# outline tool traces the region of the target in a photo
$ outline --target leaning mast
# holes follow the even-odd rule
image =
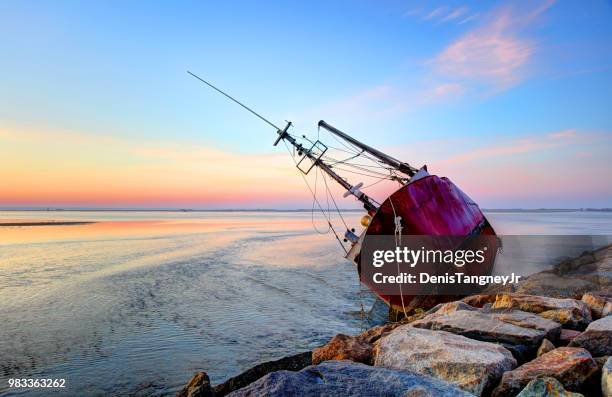
[[[327,148],[324,144],[319,141],[315,142],[310,149],[306,149],[287,131],[293,123],[287,121],[287,125],[282,130],[273,123],[250,108],[204,79],[189,71],[186,72],[242,107],[271,126],[277,130],[278,136],[274,144],[275,147],[281,140],[289,142],[299,153],[312,162],[312,166],[305,171],[296,164],[297,168],[306,175],[312,167],[316,166],[347,190],[344,196],[351,195],[356,197],[362,204],[371,216],[379,209],[371,198],[360,190],[362,183],[353,185],[339,175],[327,164],[323,161],[322,156]],[[375,149],[367,147],[371,153],[383,161],[383,154],[378,151],[379,155],[374,154]],[[323,148],[318,156],[313,149],[317,148],[317,144]],[[348,135],[341,133],[344,138],[348,137]],[[397,160],[393,159],[397,163],[404,164]],[[325,128],[332,127],[326,124]]]

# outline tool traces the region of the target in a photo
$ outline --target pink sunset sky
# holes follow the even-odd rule
[[[15,2],[0,15],[0,49],[12,55],[3,64],[0,120],[0,207],[189,208],[311,208],[313,199],[283,147],[272,147],[274,131],[186,74],[187,69],[201,72],[281,125],[286,119],[296,122],[296,133],[317,136],[316,121],[323,119],[369,144],[418,167],[427,164],[431,173],[449,177],[484,208],[555,208],[612,207],[612,120],[609,106],[612,99],[612,11],[608,2],[576,4],[541,1],[528,3],[465,3],[423,2],[356,5],[349,10],[339,4],[326,8],[328,15],[343,15],[344,20],[321,18],[321,5],[309,8],[296,5],[265,6],[279,20],[292,16],[283,36],[273,35],[249,9],[197,8],[192,14],[151,4],[146,19],[129,5],[121,16],[102,5],[26,10]],[[224,17],[241,27],[231,34],[221,34]],[[10,22],[27,13],[32,30]],[[392,188],[376,186],[370,193],[383,198]],[[352,198],[339,199],[340,207],[357,208]]]

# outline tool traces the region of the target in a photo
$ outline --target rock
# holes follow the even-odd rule
[[[585,265],[591,264],[595,262],[596,260],[594,252],[590,252],[586,251],[579,256],[574,258],[569,258],[563,261],[556,265],[554,270],[558,274],[567,274]]]
[[[548,377],[534,379],[528,383],[526,387],[516,396],[519,397],[585,397],[581,394],[566,391],[561,383],[554,378]]]
[[[574,339],[579,335],[582,333],[579,331],[562,328],[561,331],[558,343],[559,346],[566,346]]]
[[[602,356],[600,357],[593,357],[593,358],[598,366],[599,370],[603,370],[602,369],[607,361],[611,356]]]
[[[205,372],[199,372],[194,375],[190,381],[177,395],[177,397],[213,397],[214,395],[210,384],[210,380],[208,376]]]
[[[461,310],[465,310],[472,311],[477,309],[462,301],[452,301],[454,302],[443,303],[439,304],[433,308],[426,312],[427,315],[435,313],[440,314],[444,314],[452,312]]]
[[[569,345],[573,347],[581,347],[587,349],[593,356],[601,356],[612,355],[612,316],[607,316],[589,324],[585,331],[572,340]]]
[[[590,309],[594,319],[598,319],[606,316],[612,313],[612,294],[607,293],[603,292],[597,293],[586,293],[582,296],[582,300]]]
[[[386,333],[391,331],[401,325],[401,323],[390,323],[383,325],[374,327],[367,330],[358,335],[361,340],[366,343],[371,344],[373,343]]]
[[[535,351],[544,337],[552,333],[553,335],[557,333],[560,325],[527,313],[522,314],[509,312],[506,316],[498,312],[460,311],[440,315],[433,314],[412,323],[415,327],[446,331],[483,341],[515,345],[530,345]],[[523,327],[514,323],[526,324],[531,316],[530,327]],[[536,322],[542,323],[536,328]],[[522,316],[523,320],[519,321]]]
[[[531,295],[513,294],[499,294],[493,306],[494,309],[518,309],[529,312],[535,313],[545,318],[558,322],[568,328],[582,330],[592,321],[590,310],[584,302],[573,299],[561,299]]]
[[[312,363],[317,364],[329,360],[349,360],[366,364],[370,364],[372,360],[372,348],[370,344],[365,342],[359,337],[348,336],[343,334],[338,334],[331,339],[327,344],[312,351]]]
[[[422,315],[426,311],[441,303],[450,302],[459,299],[455,296],[431,295],[420,295],[418,296],[412,296],[412,298],[406,301],[404,307],[394,305],[393,307],[389,307],[389,314],[388,318],[389,322],[399,322],[404,320],[407,316],[412,317],[415,315]]]
[[[480,308],[482,308],[485,304],[490,303],[494,303],[496,298],[495,294],[490,294],[485,295],[475,295],[467,297],[462,299],[462,303],[463,302],[473,307]]]
[[[374,346],[375,366],[412,371],[432,376],[455,384],[467,391],[479,396],[493,388],[504,372],[516,367],[516,361],[508,350],[497,344],[473,340],[465,337],[447,332],[416,328],[410,325],[403,325],[381,338]]]
[[[601,385],[602,395],[604,397],[612,397],[612,357],[609,357],[604,365],[602,369]]]
[[[266,362],[255,366],[249,369],[237,376],[229,379],[223,383],[214,387],[215,397],[222,397],[232,392],[252,383],[271,372],[282,370],[297,371],[311,365],[311,361],[312,353],[309,351],[286,357],[273,361]]]
[[[490,310],[489,312],[492,318],[524,328],[529,328],[539,330],[545,332],[545,337],[553,341],[558,340],[561,330],[561,325],[555,321],[547,319],[531,313],[519,310]]]
[[[571,278],[583,280],[593,283],[597,286],[593,291],[600,289],[605,290],[609,293],[612,285],[612,244],[590,253],[586,253],[583,259],[579,259],[579,264],[570,266],[569,270],[558,268],[557,272]]]
[[[538,357],[546,353],[555,349],[555,347],[548,339],[544,339],[541,344],[537,351],[536,356]]]
[[[561,276],[549,271],[545,271],[536,273],[519,282],[515,289],[516,293],[522,294],[543,296],[557,298],[575,298],[588,291],[592,291],[598,289],[598,285],[589,281],[569,276]]]
[[[230,397],[254,397],[258,396],[277,397],[300,396],[304,397],[335,396],[360,397],[383,396],[412,397],[467,397],[472,396],[451,384],[426,376],[416,373],[369,366],[349,361],[327,361],[318,365],[305,368],[298,372],[280,371],[271,373],[246,387],[231,393]]]
[[[503,374],[502,379],[499,385],[494,391],[492,395],[498,397],[514,396],[520,392],[530,381],[536,378],[547,377],[553,377],[560,381],[564,388],[573,391],[579,391],[583,385],[593,373],[597,371],[597,365],[587,350],[581,348],[565,347],[561,347],[542,355],[534,360]]]

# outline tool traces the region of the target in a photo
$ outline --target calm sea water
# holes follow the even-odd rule
[[[8,389],[8,378],[65,378],[67,387],[56,395],[173,395],[196,371],[205,370],[215,384],[255,364],[315,347],[339,332],[354,334],[367,325],[360,308],[372,306],[373,297],[360,289],[355,267],[343,259],[340,248],[332,236],[314,232],[310,212],[60,212],[0,212],[0,222],[44,220],[89,220],[97,223],[70,226],[0,227],[0,395],[49,395],[48,391]],[[612,213],[595,212],[531,213],[490,212],[488,217],[501,234],[612,235]],[[359,214],[348,214],[349,224],[358,224]],[[319,229],[325,229],[322,219],[314,219]]]

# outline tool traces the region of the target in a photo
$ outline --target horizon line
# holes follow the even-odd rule
[[[226,208],[222,209],[200,208],[140,208],[135,207],[116,208],[94,207],[0,207],[0,211],[15,212],[21,211],[42,212],[60,212],[64,211],[95,212],[312,212],[314,209],[306,208],[281,209],[275,208],[255,208],[251,209],[245,208]],[[527,212],[541,211],[558,212],[574,212],[578,211],[595,212],[612,212],[612,208],[608,207],[595,208],[591,207],[569,208],[547,208],[543,207],[537,208],[516,208],[483,208],[482,211]],[[339,211],[346,212],[363,212],[365,209],[346,208],[344,209],[340,208]]]

